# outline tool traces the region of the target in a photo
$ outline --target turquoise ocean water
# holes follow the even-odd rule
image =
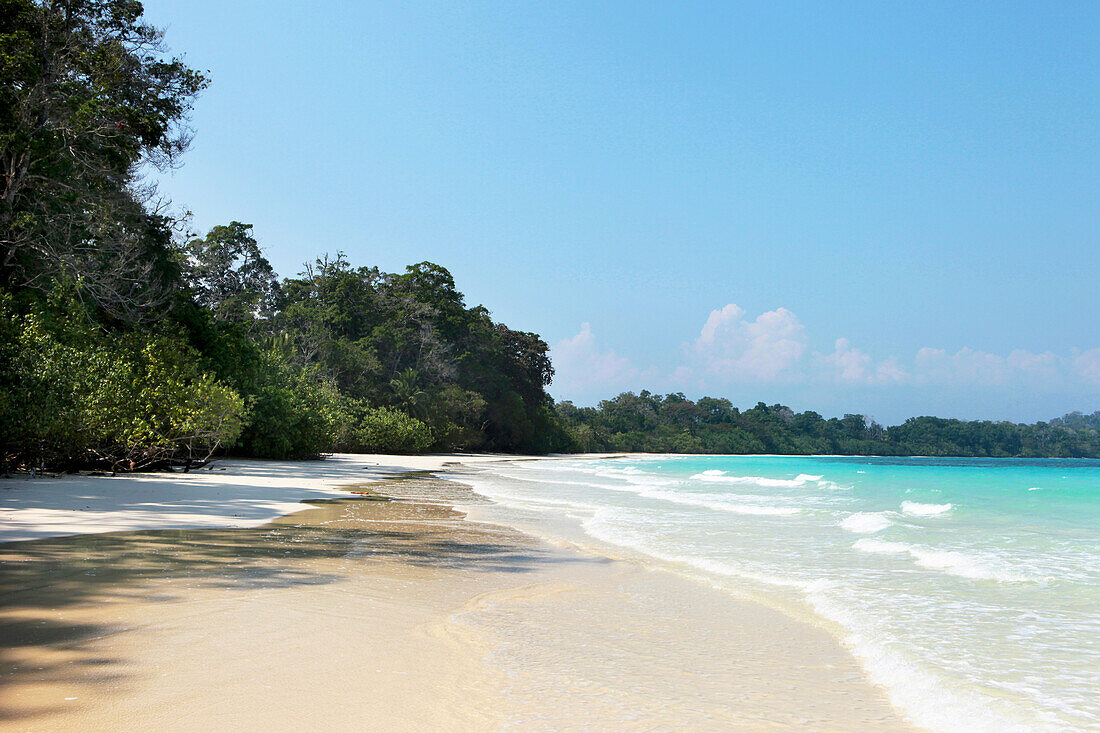
[[[919,725],[940,731],[1100,730],[1100,461],[1068,460],[736,456],[668,457],[507,463],[469,478],[477,491],[495,502],[488,514],[557,539],[592,546],[696,578],[701,582],[765,601],[831,628],[854,652],[873,680],[888,689],[892,701]]]

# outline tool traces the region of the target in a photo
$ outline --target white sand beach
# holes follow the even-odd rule
[[[254,527],[305,508],[302,502],[347,495],[340,487],[365,482],[410,471],[433,471],[460,460],[469,466],[503,459],[498,455],[424,455],[412,456],[337,454],[320,461],[219,460],[202,469],[186,473],[142,473],[107,476],[76,475],[53,477],[0,479],[0,542],[16,541],[77,534],[152,529]]]
[[[336,456],[321,462],[225,461],[198,473],[108,477],[67,477],[3,482],[0,563],[0,730],[427,730],[905,730],[909,727],[845,649],[825,631],[679,576],[547,544],[511,528],[472,522],[454,507],[483,501],[462,484],[433,477],[447,475],[448,463],[487,466],[501,456]]]

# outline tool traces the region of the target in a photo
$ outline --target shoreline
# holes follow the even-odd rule
[[[495,730],[508,723],[556,730],[561,724],[622,725],[628,710],[659,727],[690,719],[700,729],[799,727],[910,729],[840,641],[827,632],[764,606],[635,564],[554,547],[520,530],[471,520],[459,507],[483,501],[449,472],[445,464],[475,465],[513,459],[505,456],[438,456],[341,456],[328,467],[316,463],[230,462],[247,494],[263,479],[280,491],[302,491],[308,502],[268,523],[260,514],[283,508],[284,493],[242,517],[240,497],[224,511],[193,511],[191,529],[152,529],[155,520],[184,522],[163,494],[159,513],[125,504],[117,521],[131,523],[130,531],[1,544],[7,571],[72,567],[85,573],[71,583],[87,591],[57,615],[65,629],[92,627],[104,633],[63,640],[11,639],[59,599],[40,589],[5,605],[0,621],[7,644],[2,687],[4,716],[17,730],[28,706],[50,711],[34,716],[44,730],[140,720],[164,730],[223,724],[259,729],[280,722],[264,711],[288,685],[307,683],[311,696],[292,695],[292,708],[306,720],[342,725],[364,719],[429,729]],[[375,702],[355,711],[324,690],[353,669],[360,678],[352,687]],[[105,669],[80,664],[84,653],[125,671],[125,691],[104,683]],[[163,710],[215,698],[201,717],[174,718]],[[226,483],[227,476],[189,480],[193,474],[163,476],[191,489]],[[203,654],[216,656],[228,674],[188,674],[186,660],[201,671]],[[17,670],[43,661],[56,677],[28,679]],[[69,507],[74,529],[105,525],[84,521],[80,507]],[[178,654],[179,669],[164,671],[156,656]],[[267,657],[294,661],[281,671],[268,669]],[[652,673],[654,650],[665,650],[657,676]],[[90,496],[83,476],[70,496]],[[676,718],[668,714],[668,699],[681,701]],[[348,496],[355,484],[365,493],[362,501]],[[222,555],[195,546],[234,548]],[[440,478],[409,477],[423,471],[439,472]],[[89,548],[103,555],[89,565]],[[56,486],[42,493],[58,501]],[[383,657],[393,668],[371,666]],[[40,531],[61,529],[55,520]],[[137,487],[164,492],[164,485]]]
[[[29,478],[0,479],[0,543],[91,533],[140,530],[255,527],[310,507],[302,503],[345,496],[344,487],[387,478],[410,471],[442,471],[447,464],[459,462],[473,466],[505,460],[554,460],[545,456],[505,456],[497,454],[434,454],[426,455],[334,454],[324,459],[304,461],[274,461],[255,459],[224,459],[189,473],[156,472],[95,476],[82,474]]]

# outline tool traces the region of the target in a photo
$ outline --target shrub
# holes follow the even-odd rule
[[[199,357],[178,335],[170,332],[145,332],[116,336],[90,326],[81,306],[68,295],[55,293],[48,308],[17,315],[8,296],[0,297],[0,319],[5,323],[0,338],[0,442],[5,468],[46,465],[60,469],[97,464],[115,470],[130,470],[204,458],[220,446],[234,442],[241,432],[244,403],[236,392],[203,371]]]
[[[384,407],[371,408],[360,403],[353,403],[350,407],[351,421],[349,430],[340,447],[350,452],[371,453],[415,453],[424,451],[433,443],[431,430],[421,421],[397,410]]]
[[[242,440],[242,451],[256,457],[283,459],[309,458],[332,451],[348,420],[341,399],[333,385],[322,380],[312,370],[292,365],[278,350],[263,352],[261,368],[252,393],[247,396],[249,404],[248,418]]]

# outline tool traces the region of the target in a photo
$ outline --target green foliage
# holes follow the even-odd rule
[[[430,428],[422,422],[400,411],[384,407],[370,408],[358,402],[350,406],[349,428],[340,445],[342,450],[353,452],[378,453],[421,453],[428,449],[433,442]]]
[[[206,84],[204,77],[166,54],[160,31],[141,21],[142,5],[134,0],[58,0],[51,2],[4,0],[0,12],[0,168],[6,172],[0,179],[0,287],[49,290],[57,278],[80,284],[80,297],[110,318],[131,322],[148,319],[169,301],[178,285],[178,268],[168,245],[171,221],[145,205],[150,195],[139,182],[139,166],[171,166],[191,141],[186,119],[195,96]]]
[[[252,236],[250,225],[233,222],[227,226],[216,226],[203,238],[191,239],[185,248],[188,258],[187,278],[198,305],[209,310],[216,319],[238,324],[252,324],[259,319],[270,318],[274,311],[278,293],[278,282],[270,263],[263,257],[258,244]]]
[[[262,352],[256,381],[250,384],[247,394],[249,420],[242,437],[241,448],[243,453],[257,457],[284,459],[316,457],[333,450],[347,420],[342,398],[332,384],[316,377],[315,371],[294,366],[277,350]]]
[[[0,361],[3,379],[0,391],[0,437],[4,466],[65,465],[91,464],[126,470],[164,465],[178,457],[185,462],[203,459],[220,446],[232,444],[241,433],[244,403],[236,393],[204,370],[198,354],[177,335],[167,331],[108,334],[92,327],[70,292],[58,290],[51,299],[26,313],[16,313],[10,293],[0,298],[0,316],[4,324]]]
[[[446,384],[430,394],[425,412],[431,422],[435,448],[446,451],[463,449],[471,450],[480,449],[486,439],[481,428],[487,405],[485,398],[478,392],[465,389],[454,384]]]
[[[157,452],[165,458],[182,451],[189,457],[205,456],[222,444],[231,446],[241,433],[244,404],[239,395],[209,374],[202,372],[198,355],[178,338],[165,335],[143,337],[133,334],[126,340],[130,345],[129,390],[118,390],[133,407],[129,413],[116,402],[111,410],[116,444],[123,445],[128,456],[141,455],[146,463]]]
[[[512,330],[493,322],[484,307],[467,308],[447,269],[427,262],[409,266],[403,274],[387,274],[375,268],[353,268],[342,254],[316,260],[297,278],[282,283],[282,309],[273,322],[276,331],[287,335],[294,364],[317,369],[349,399],[402,411],[430,426],[436,448],[514,451],[544,451],[546,445],[567,442],[541,434],[542,427],[554,428],[555,420],[545,388],[552,374],[547,346],[537,335]]]
[[[864,416],[851,414],[827,420],[815,412],[794,413],[788,406],[759,404],[745,411],[737,410],[728,400],[704,397],[693,403],[680,394],[662,396],[643,391],[639,394],[628,392],[600,403],[598,408],[578,408],[568,401],[556,404],[557,414],[569,437],[570,450],[582,452],[621,451],[730,454],[776,453],[781,454],[903,455],[998,457],[1100,457],[1100,411],[1090,416],[1073,413],[1049,422],[1030,425],[984,421],[969,422],[929,417],[911,418],[901,425],[885,428]]]

